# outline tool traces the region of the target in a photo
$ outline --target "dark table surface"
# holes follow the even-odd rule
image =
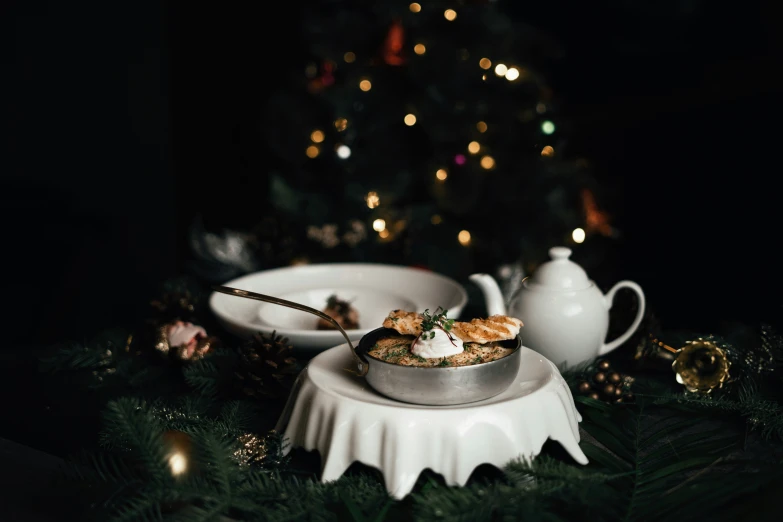
[[[0,491],[0,510],[3,520],[23,522],[51,522],[63,520],[63,514],[57,515],[57,502],[50,502],[51,490],[50,485],[55,479],[62,462],[60,458],[4,438],[0,438],[0,483],[3,487]]]

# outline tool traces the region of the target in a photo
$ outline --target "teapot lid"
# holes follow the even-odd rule
[[[577,264],[569,259],[573,251],[569,248],[563,246],[550,248],[549,253],[551,260],[539,266],[531,277],[530,284],[553,290],[578,290],[588,288],[592,283],[584,270]]]

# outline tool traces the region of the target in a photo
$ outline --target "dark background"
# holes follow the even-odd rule
[[[293,34],[299,19],[291,2],[254,12],[249,3],[135,2],[6,0],[0,3],[0,230],[3,302],[0,389],[4,400],[1,436],[61,456],[97,434],[96,399],[48,382],[37,371],[32,349],[67,340],[82,341],[103,328],[136,324],[164,279],[182,272],[189,254],[185,239],[188,225],[198,212],[223,225],[240,228],[253,224],[266,197],[265,172],[270,166],[262,135],[262,108],[283,64],[299,47]],[[623,278],[638,281],[664,327],[711,332],[727,323],[780,319],[779,221],[780,121],[781,16],[772,2],[638,1],[569,2],[517,2],[516,13],[533,26],[547,30],[564,45],[565,57],[546,72],[572,123],[570,150],[591,160],[602,188],[602,203],[623,235],[612,242],[607,270],[592,274],[603,287]],[[37,490],[42,457],[30,463],[17,446],[4,445],[0,482],[19,484],[23,474]]]
[[[106,326],[128,324],[146,305],[162,280],[181,271],[188,253],[184,246],[185,229],[197,211],[234,227],[251,225],[265,197],[265,159],[261,110],[281,64],[298,45],[290,35],[298,23],[294,7],[276,7],[255,13],[249,3],[197,4],[152,1],[106,2],[82,0],[76,2],[4,1],[0,10],[3,61],[1,109],[2,240],[5,307],[4,350],[83,338]],[[605,190],[606,205],[623,234],[612,249],[616,271],[603,284],[630,278],[640,283],[665,327],[709,330],[728,320],[756,321],[779,315],[780,274],[777,270],[780,107],[778,71],[781,57],[780,22],[770,2],[573,2],[551,1],[515,7],[528,23],[551,32],[563,45],[566,57],[549,71],[551,82],[573,124],[572,150],[590,159]]]

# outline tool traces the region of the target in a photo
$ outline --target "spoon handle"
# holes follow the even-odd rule
[[[359,355],[346,332],[334,318],[323,312],[314,308],[301,304],[275,297],[235,288],[219,285],[215,285],[211,288],[217,292],[250,299],[267,302],[310,313],[319,317],[331,323],[343,336],[346,340],[353,354],[358,361],[359,367],[359,373],[362,375],[366,374],[368,367],[367,361]]]

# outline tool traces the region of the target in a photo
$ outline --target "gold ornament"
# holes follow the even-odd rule
[[[246,466],[262,462],[267,456],[268,450],[265,439],[251,433],[246,433],[238,437],[239,448],[234,453],[234,458],[238,461],[240,466]]]
[[[185,474],[191,466],[192,440],[190,436],[183,432],[175,430],[171,430],[163,433],[163,440],[167,447],[166,459],[168,463],[170,471],[175,477]]]
[[[713,342],[701,339],[689,341],[685,346],[674,352],[676,357],[671,367],[676,375],[677,382],[684,385],[689,392],[700,393],[710,393],[713,389],[722,387],[729,378],[729,371],[731,364],[724,350],[719,347]]]
[[[195,361],[204,357],[214,346],[217,342],[217,338],[206,335],[196,335],[186,342],[176,346],[171,346],[170,342],[172,329],[176,327],[185,325],[192,326],[191,324],[180,321],[176,321],[156,327],[155,336],[155,350],[164,355],[171,356],[184,361]]]

